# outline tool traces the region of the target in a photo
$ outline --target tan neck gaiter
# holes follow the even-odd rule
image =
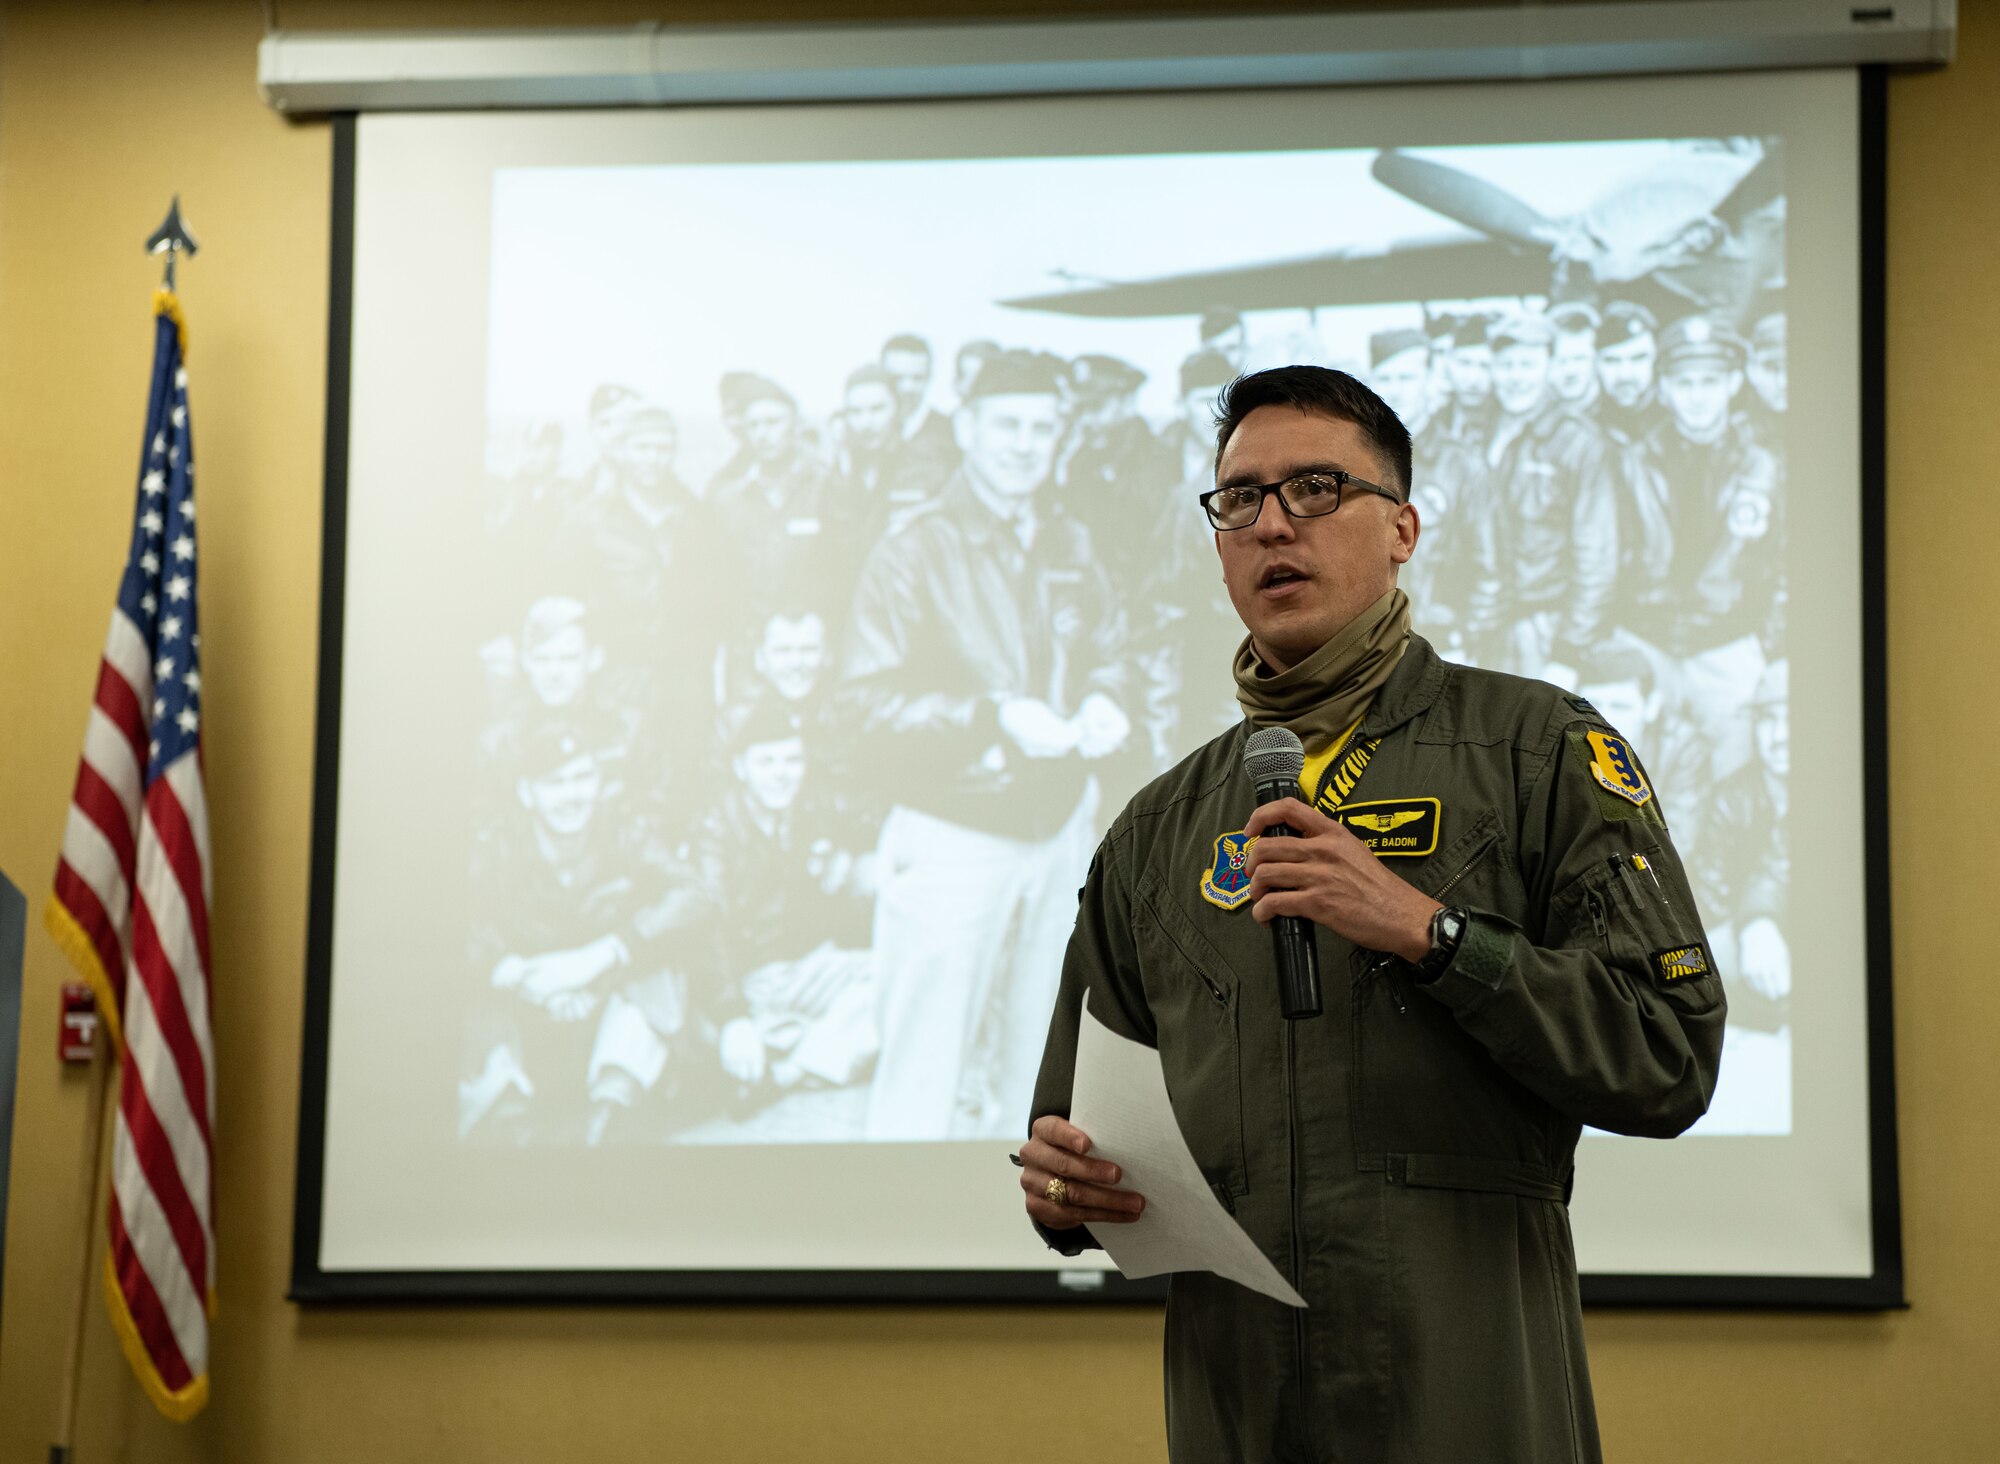
[[[1317,753],[1361,718],[1400,660],[1407,643],[1411,622],[1409,599],[1401,589],[1393,589],[1361,613],[1310,657],[1285,671],[1272,674],[1247,635],[1237,653],[1233,668],[1238,700],[1247,718],[1257,727],[1286,726],[1298,735],[1309,753]]]

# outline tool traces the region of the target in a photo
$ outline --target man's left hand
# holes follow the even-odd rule
[[[1262,924],[1280,916],[1298,916],[1327,927],[1359,947],[1393,953],[1415,963],[1430,952],[1429,922],[1440,904],[1393,873],[1347,828],[1301,800],[1289,798],[1259,807],[1244,832],[1257,840],[1247,858],[1253,914]],[[1264,837],[1277,824],[1289,827],[1297,837]]]

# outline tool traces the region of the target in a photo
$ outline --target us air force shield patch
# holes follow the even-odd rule
[[[1208,902],[1225,910],[1235,910],[1248,899],[1250,877],[1246,867],[1248,852],[1257,840],[1237,831],[1218,836],[1215,841],[1212,862],[1201,878],[1201,894]]]

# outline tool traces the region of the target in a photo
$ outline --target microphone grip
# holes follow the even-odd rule
[[[1323,1011],[1312,922],[1300,917],[1283,916],[1271,922],[1277,964],[1281,1013],[1288,1021],[1320,1016]]]
[[[1289,1021],[1321,1016],[1323,1007],[1316,957],[1316,942],[1312,922],[1301,917],[1280,915],[1271,924],[1281,1015]],[[1293,795],[1284,784],[1265,784],[1258,788],[1259,806]],[[1274,825],[1262,837],[1296,837],[1296,831],[1284,825]]]

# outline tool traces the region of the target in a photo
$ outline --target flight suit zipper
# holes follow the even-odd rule
[[[1303,1221],[1299,1175],[1299,1145],[1294,1026],[1288,1022],[1284,1031],[1284,1046],[1290,1190],[1292,1283],[1302,1296],[1305,1292],[1302,1256]],[[1308,1386],[1309,1340],[1306,1311],[1299,1310],[1294,1317],[1298,1404],[1301,1436],[1309,1455],[1312,1451]],[[1462,864],[1432,895],[1440,901],[1485,858],[1500,839],[1497,830],[1479,843]],[[1399,1015],[1408,1016],[1393,970],[1398,957],[1386,952],[1364,969],[1363,980],[1388,972],[1387,989]]]
[[[1434,892],[1432,897],[1442,903],[1446,895],[1483,860],[1489,850],[1497,844],[1499,835],[1495,832],[1488,835],[1474,850],[1463,865]]]
[[[1302,1253],[1303,1215],[1301,1205],[1300,1163],[1294,1023],[1287,1020],[1284,1026],[1284,1049],[1289,1161],[1290,1241],[1292,1284],[1301,1296],[1305,1295]],[[1295,1345],[1296,1395],[1300,1432],[1305,1441],[1307,1453],[1311,1454],[1309,1396],[1307,1391],[1309,1338],[1307,1332],[1307,1312],[1296,1308],[1294,1317]]]

